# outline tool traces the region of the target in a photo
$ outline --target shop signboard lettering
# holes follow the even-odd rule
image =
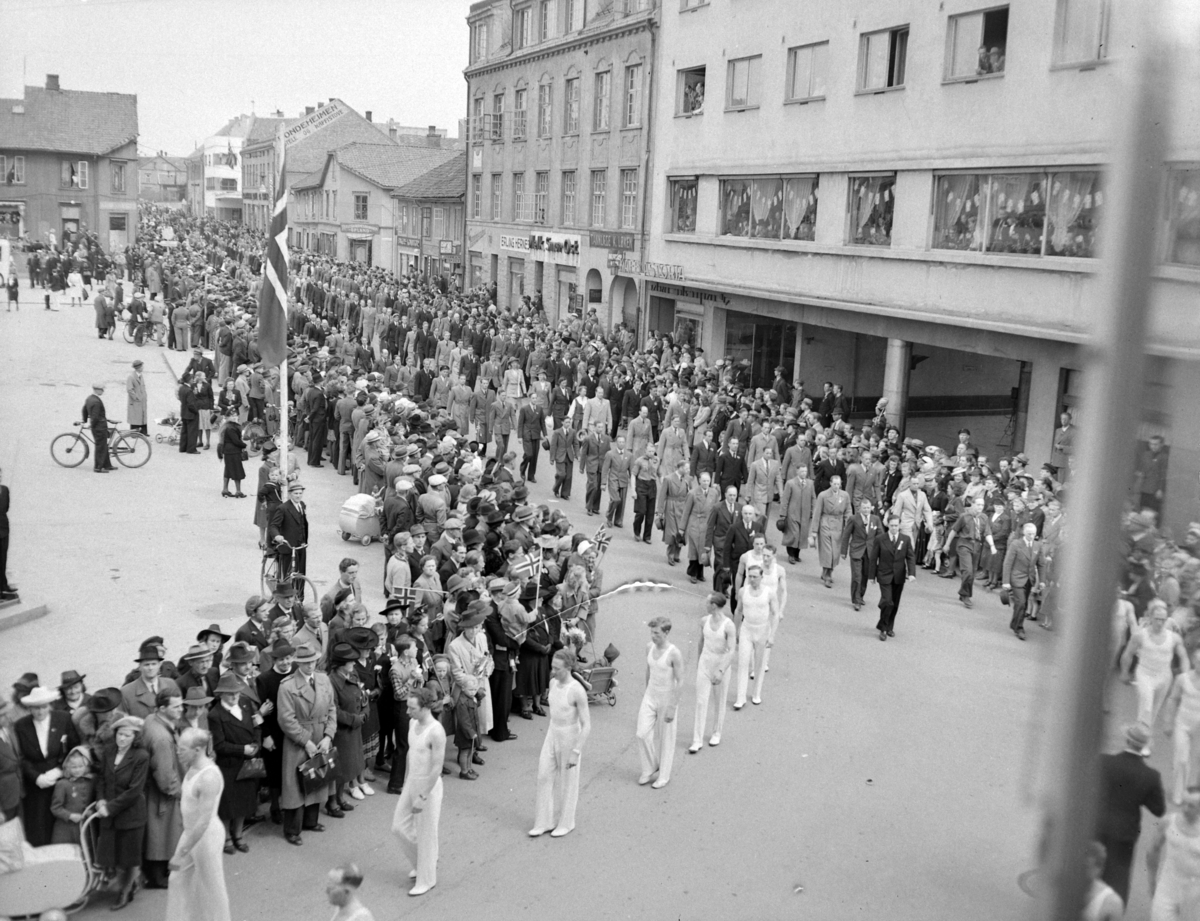
[[[395,239],[397,244],[398,245],[415,249],[420,247],[420,240],[415,237],[400,235],[396,235]]]
[[[367,235],[372,236],[376,233],[376,229],[373,225],[357,223],[341,225],[343,230],[347,235],[362,236]]]
[[[677,281],[684,281],[684,271],[682,266],[640,261],[624,257],[618,252],[611,252],[606,263],[613,274],[639,275],[648,278],[660,278]]]
[[[579,262],[581,239],[578,235],[539,232],[531,234],[528,241],[530,254],[534,260],[559,265],[577,266]]]
[[[600,231],[594,230],[589,232],[589,245],[593,247],[619,251],[630,251],[634,249],[635,243],[634,234],[608,231]]]
[[[694,288],[651,282],[648,289],[650,294],[676,299],[693,301],[703,303],[721,304],[727,306],[731,303],[724,293],[704,291]]]
[[[522,253],[526,253],[530,251],[529,237],[525,236],[505,235],[500,235],[500,248],[507,251]]]

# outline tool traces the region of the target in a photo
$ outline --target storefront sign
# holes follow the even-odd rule
[[[530,241],[528,236],[500,235],[500,248],[507,251],[523,253],[529,252],[530,248]]]
[[[634,234],[594,230],[589,232],[589,245],[594,247],[620,251],[632,251],[635,247],[635,241]]]
[[[727,296],[722,293],[704,291],[696,289],[653,282],[649,286],[649,294],[660,296],[706,303],[721,304],[727,306],[731,303]]]
[[[342,225],[341,226],[342,231],[349,236],[374,236],[378,230],[374,225],[355,223]]]
[[[440,241],[439,249],[440,255],[457,255],[461,254],[461,243],[457,241],[444,239]]]
[[[397,235],[395,239],[397,244],[398,245],[415,249],[419,248],[420,244],[419,238],[401,235]]]
[[[684,280],[684,271],[682,266],[640,261],[623,257],[617,251],[609,254],[607,262],[610,271],[614,274],[638,275],[650,278],[662,278],[679,281]]]
[[[481,230],[468,234],[468,246],[474,247],[486,234],[486,230]]]
[[[578,235],[547,233],[532,233],[528,239],[530,254],[535,260],[559,265],[578,266],[581,240]]]
[[[347,111],[339,100],[331,100],[328,104],[322,107],[301,121],[284,131],[284,140],[285,146],[289,146],[308,137],[342,117]]]

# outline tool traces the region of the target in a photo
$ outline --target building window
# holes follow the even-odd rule
[[[236,192],[238,188],[237,179],[235,178],[221,178],[219,181],[219,191]]]
[[[89,163],[85,161],[73,161],[63,160],[61,164],[61,186],[65,188],[71,188],[88,189]]]
[[[721,232],[725,235],[774,240],[813,240],[816,220],[818,177],[814,175],[787,177],[774,176],[723,180],[721,184]]]
[[[824,98],[826,94],[826,80],[829,42],[825,41],[788,49],[786,101],[804,101]]]
[[[936,177],[933,248],[979,252],[1085,258],[1095,256],[1095,241],[1104,202],[1100,173],[1092,169],[1050,173],[980,174],[952,174]]]
[[[126,163],[111,162],[112,193],[124,193],[126,190]]]
[[[574,226],[576,219],[576,196],[577,175],[575,171],[563,171],[561,181],[561,221],[564,226]]]
[[[681,11],[686,10],[693,9],[708,5],[709,0],[680,0],[680,7]]]
[[[543,84],[538,87],[538,138],[549,138],[552,133],[552,84]]]
[[[849,242],[863,245],[890,246],[894,207],[895,173],[883,175],[850,177],[850,223]]]
[[[866,34],[861,36],[858,87],[860,91],[874,91],[904,86],[906,57],[909,29],[905,26]]]
[[[539,7],[539,41],[544,42],[554,37],[554,17],[553,0],[540,0]]]
[[[514,44],[517,49],[527,48],[532,42],[532,10],[528,7],[514,11]]]
[[[694,233],[696,228],[696,209],[698,190],[698,178],[693,178],[671,179],[669,183],[670,195],[671,219],[669,231],[676,233]]]
[[[607,174],[606,170],[592,170],[591,175],[591,226],[603,227],[605,223]]]
[[[1107,57],[1107,36],[1110,7],[1109,0],[1058,0],[1053,60],[1056,65],[1082,64],[1093,63]]]
[[[472,113],[469,126],[470,140],[476,143],[480,143],[484,137],[485,131],[485,120],[483,110],[484,101],[482,97],[478,97],[472,100]]]
[[[815,237],[819,189],[819,177],[815,175],[786,178],[784,182],[783,221],[783,238],[790,240],[813,241]]]
[[[433,223],[433,209],[429,206],[421,207],[421,238],[432,239]]]
[[[503,128],[504,118],[504,107],[505,97],[503,93],[499,93],[493,95],[493,111],[491,115],[490,133],[490,137],[493,142],[502,142],[504,138]]]
[[[502,174],[494,173],[491,176],[491,195],[492,199],[491,208],[491,220],[500,222],[502,214]]]
[[[721,234],[745,237],[749,236],[750,220],[751,181],[742,179],[721,180],[720,186],[721,194]]]
[[[706,69],[703,65],[678,71],[677,102],[676,113],[683,115],[693,115],[702,114],[705,94]]]
[[[594,111],[593,130],[598,131],[608,130],[610,125],[611,77],[611,70],[595,74]]]
[[[109,216],[109,231],[125,232],[127,229],[127,215],[122,213],[111,213]]]
[[[585,0],[565,0],[565,19],[566,31],[571,32],[580,31],[583,27],[585,19]]]
[[[635,229],[637,225],[638,189],[638,169],[623,169],[620,176],[621,180],[621,229]]]
[[[486,58],[488,51],[488,23],[484,21],[475,24],[472,28],[471,51],[471,64]]]
[[[571,78],[565,81],[565,120],[564,133],[569,135],[578,134],[579,130],[580,106],[580,78]]]
[[[205,186],[206,190],[216,190],[216,177],[206,177],[205,182]]]
[[[25,184],[25,156],[15,156],[8,162],[4,157],[0,157],[0,175],[3,175],[5,184],[14,185]]]
[[[545,224],[547,220],[547,208],[549,172],[536,172],[535,177],[535,186],[533,206],[533,219],[535,223]]]
[[[969,13],[950,17],[947,32],[946,80],[974,79],[979,76],[1003,73],[1005,64],[1009,10],[1006,6],[994,9]]]
[[[726,105],[727,109],[758,108],[760,99],[760,87],[761,55],[729,61],[727,72],[727,96]]]
[[[626,15],[631,15],[635,13],[644,11],[651,8],[651,0],[624,0],[624,11]]]
[[[368,220],[368,194],[364,193],[354,193],[353,202],[353,210],[354,220],[363,221]]]
[[[481,218],[481,212],[482,206],[481,202],[482,192],[482,174],[473,174],[472,179],[472,193],[471,210],[472,218],[477,220]]]
[[[641,100],[642,66],[638,64],[625,67],[625,101],[623,117],[623,127],[639,127],[641,123]]]
[[[532,220],[532,202],[526,192],[526,176],[522,171],[513,174],[513,187],[517,221],[527,222]]]
[[[1171,177],[1171,193],[1169,219],[1167,262],[1181,265],[1200,266],[1200,169],[1173,169]]]
[[[445,237],[445,208],[440,206],[435,206],[432,211],[432,239],[441,239]]]
[[[514,91],[514,106],[512,132],[513,140],[526,140],[527,89],[521,88]]]

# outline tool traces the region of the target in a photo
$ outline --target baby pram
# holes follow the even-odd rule
[[[611,665],[621,653],[610,643],[606,648],[603,655],[596,659],[594,643],[589,642],[593,657],[591,661],[580,666],[573,673],[586,690],[589,703],[598,703],[606,700],[611,707],[616,705],[617,669]]]
[[[170,428],[169,432],[165,434],[161,433],[156,433],[155,438],[156,442],[172,445],[178,445],[181,438],[182,425],[181,420],[176,413],[172,412],[169,416],[160,420],[157,425]]]
[[[0,911],[5,916],[39,916],[46,912],[61,911],[64,915],[78,910],[85,905],[90,895],[102,885],[104,874],[96,862],[96,844],[99,833],[99,817],[96,805],[92,804],[85,810],[80,828],[81,844],[55,844],[34,848],[23,842],[23,865],[18,869],[0,873]]]
[[[348,541],[353,538],[360,541],[364,546],[368,546],[374,540],[379,540],[381,536],[381,526],[376,497],[361,493],[349,497],[344,503],[339,512],[339,532],[344,540]]]

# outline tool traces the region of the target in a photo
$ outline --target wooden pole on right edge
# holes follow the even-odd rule
[[[1174,74],[1162,0],[1140,0],[1136,17],[1141,33],[1115,66],[1128,68],[1123,105],[1118,107],[1102,239],[1103,274],[1095,337],[1087,344],[1077,468],[1071,482],[1069,501],[1071,539],[1065,542],[1059,672],[1049,699],[1053,702],[1039,856],[1047,888],[1030,918],[1079,921],[1088,885],[1085,867],[1085,849],[1094,836],[1097,812],[1098,758],[1104,730],[1103,692],[1112,672],[1111,623],[1121,565],[1119,541],[1127,489],[1133,475],[1136,423],[1141,415],[1145,334],[1165,167],[1168,111]]]

